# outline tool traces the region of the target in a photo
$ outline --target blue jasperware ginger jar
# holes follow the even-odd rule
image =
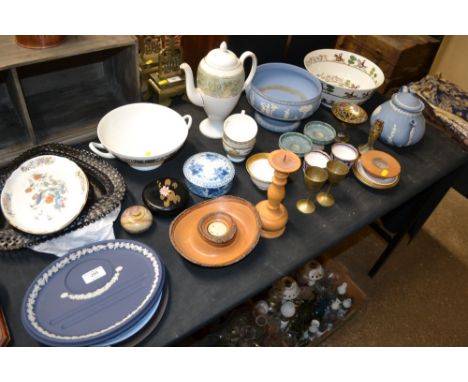
[[[424,109],[424,104],[413,92],[409,90],[407,86],[403,86],[400,91],[392,95],[391,99],[376,108],[372,114],[370,121],[373,126],[376,120],[380,120],[384,122],[384,127],[379,139],[387,144],[399,147],[409,146],[415,144],[421,140],[425,132],[425,119],[422,113]]]

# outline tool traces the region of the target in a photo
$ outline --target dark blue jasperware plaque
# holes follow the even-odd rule
[[[160,296],[164,283],[164,267],[158,255],[149,247],[139,242],[128,240],[110,240],[96,243],[76,249],[49,265],[34,281],[28,290],[23,301],[22,318],[23,324],[30,335],[43,344],[54,346],[87,346],[101,343],[126,331],[145,316]]]

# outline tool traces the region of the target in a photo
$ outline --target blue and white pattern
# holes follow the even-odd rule
[[[220,154],[212,152],[202,152],[194,155],[187,159],[183,167],[183,171],[187,186],[191,192],[199,196],[207,198],[211,198],[223,195],[230,190],[235,173],[235,169],[232,163],[224,156]]]

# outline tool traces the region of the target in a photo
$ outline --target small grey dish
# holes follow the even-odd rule
[[[302,157],[309,152],[313,150],[314,144],[311,139],[307,136],[303,134],[296,132],[288,132],[281,135],[279,139],[279,147],[282,149],[288,150],[293,152],[300,157]]]

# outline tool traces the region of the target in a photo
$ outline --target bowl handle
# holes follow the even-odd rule
[[[100,143],[92,142],[89,143],[89,148],[96,154],[101,157],[109,159],[114,159],[115,157],[114,155],[108,152],[103,152],[98,149],[98,148],[102,149],[106,149],[104,145]]]
[[[192,118],[191,116],[187,114],[182,117],[186,122],[187,127],[189,130],[192,124]]]

